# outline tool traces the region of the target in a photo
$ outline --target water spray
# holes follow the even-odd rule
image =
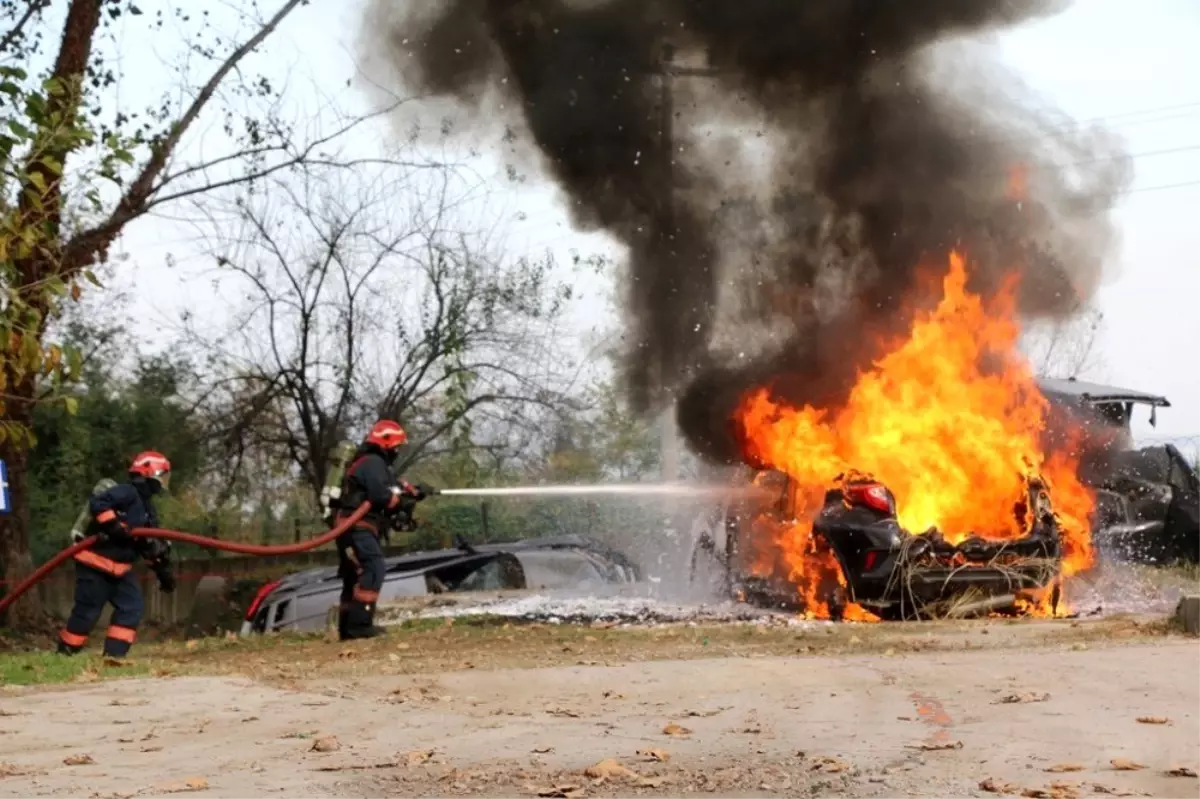
[[[726,485],[711,485],[664,482],[660,483],[606,484],[582,485],[540,485],[507,487],[443,489],[437,493],[443,496],[467,496],[490,497],[519,496],[583,496],[606,495],[698,497],[725,495],[746,490]]]

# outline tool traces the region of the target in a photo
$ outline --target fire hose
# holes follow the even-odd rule
[[[284,545],[256,545],[223,540],[174,530],[157,528],[135,528],[130,531],[131,537],[156,538],[197,545],[201,547],[254,556],[276,556],[296,554],[317,548],[336,539],[367,514],[370,508],[370,502],[364,502],[350,516],[328,531],[307,541]],[[60,565],[97,542],[101,536],[92,535],[59,552],[22,581],[7,595],[0,599],[0,616],[21,596]]]

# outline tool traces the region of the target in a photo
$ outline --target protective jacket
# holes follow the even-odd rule
[[[131,482],[119,484],[89,499],[89,509],[93,519],[89,534],[101,533],[116,521],[127,530],[142,527],[159,527],[159,520],[153,502],[153,490],[149,481],[135,477]],[[102,536],[99,542],[75,556],[77,562],[118,577],[129,571],[138,557],[145,558],[163,583],[163,571],[169,570],[169,544],[157,539]]]
[[[367,514],[355,525],[356,529],[368,529],[377,535],[386,538],[397,515],[410,515],[413,504],[421,497],[419,489],[398,478],[386,456],[372,445],[360,447],[346,472],[339,502],[339,519],[348,516],[364,502],[369,502],[371,506]]]

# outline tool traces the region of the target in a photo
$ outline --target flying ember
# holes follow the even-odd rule
[[[816,588],[832,574],[845,587],[836,558],[813,543],[813,521],[827,492],[842,475],[866,474],[893,493],[896,519],[903,529],[915,535],[937,536],[951,546],[976,537],[985,541],[1014,541],[1029,535],[1031,522],[1019,511],[1033,486],[1044,486],[1052,497],[1061,547],[1061,576],[1067,577],[1091,566],[1093,559],[1089,523],[1095,496],[1077,479],[1078,452],[1047,448],[1044,436],[1049,408],[1018,345],[1020,331],[1015,303],[1016,279],[988,298],[968,290],[968,267],[961,253],[951,253],[936,307],[916,313],[909,334],[858,377],[843,406],[835,408],[793,407],[776,401],[767,387],[747,393],[734,417],[747,461],[788,475],[796,519],[785,522],[764,518],[755,521],[756,555],[762,569],[781,567],[803,598],[809,616],[828,617],[829,607]],[[844,617],[870,619],[870,614],[852,604]]]

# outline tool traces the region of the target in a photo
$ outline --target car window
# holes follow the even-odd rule
[[[608,582],[604,575],[588,557],[580,553],[565,551],[530,551],[517,553],[525,574],[527,587],[534,589],[553,589],[576,588],[589,585],[600,585]]]
[[[456,591],[474,591],[501,590],[507,587],[504,578],[503,560],[499,557],[486,562],[459,582]]]

